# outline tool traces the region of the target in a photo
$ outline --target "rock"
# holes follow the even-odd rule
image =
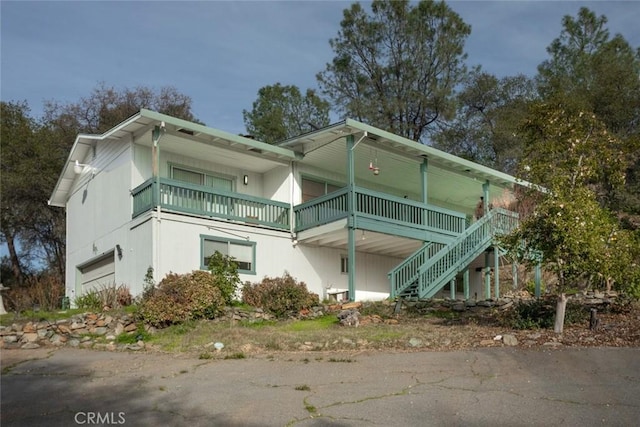
[[[111,342],[107,344],[105,348],[109,351],[115,351],[117,348],[116,344],[112,342]]]
[[[346,344],[355,346],[355,342],[352,340],[348,338],[343,338],[342,341],[343,344]]]
[[[484,300],[482,301],[477,301],[477,306],[486,307],[493,307],[493,302],[489,300]]]
[[[138,340],[136,344],[142,349],[146,348],[145,347],[145,343],[142,340]]]
[[[86,324],[83,322],[76,322],[74,321],[70,326],[71,331],[72,330],[75,330],[82,329],[86,327]]]
[[[357,310],[353,309],[343,310],[337,315],[341,325],[346,326],[353,326],[358,327],[360,322],[360,314]]]
[[[68,339],[64,336],[58,335],[59,334],[54,334],[50,339],[51,344],[55,345],[56,346],[61,346],[65,344],[67,340]]]
[[[344,310],[357,309],[362,307],[362,303],[360,302],[352,302],[348,303],[342,304],[342,309]]]
[[[108,331],[108,328],[104,327],[96,327],[94,333],[95,334],[99,336],[105,335]]]
[[[24,342],[30,342],[32,343],[38,341],[39,338],[37,333],[25,333],[22,337],[21,341]]]
[[[129,323],[128,325],[124,326],[124,332],[132,332],[137,330],[137,325],[134,323]]]
[[[464,312],[466,309],[466,304],[463,302],[457,302],[453,304],[451,308],[453,311],[460,312]]]
[[[510,346],[516,346],[518,345],[518,341],[516,337],[514,335],[510,334],[504,334],[502,337],[502,341],[505,345]]]
[[[15,335],[5,335],[2,341],[6,343],[14,343],[18,341],[18,337]]]
[[[481,340],[480,343],[481,346],[489,346],[493,345],[495,341],[494,340],[484,339],[486,340]]]
[[[105,339],[109,341],[114,341],[116,338],[116,336],[112,333],[105,335]]]
[[[35,325],[34,326],[32,322],[28,322],[23,326],[22,331],[25,333],[35,333],[37,329]]]
[[[465,303],[466,306],[469,307],[476,307],[477,304],[476,301],[472,300],[466,300]]]
[[[74,338],[74,339],[69,340],[68,344],[73,347],[78,347],[80,343],[80,341],[79,340]]]
[[[123,333],[124,331],[124,325],[121,324],[123,323],[118,322],[115,328],[114,332],[116,336],[117,336]]]
[[[385,318],[384,323],[390,325],[394,325],[399,324],[399,321],[396,319],[386,319]]]
[[[29,342],[21,346],[22,349],[35,349],[40,348],[40,345],[34,342]]]
[[[409,346],[412,347],[421,347],[423,343],[423,341],[417,338],[411,338],[409,341]]]

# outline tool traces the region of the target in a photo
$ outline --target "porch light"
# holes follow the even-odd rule
[[[248,175],[245,174],[243,177],[243,183],[244,185],[248,185]]]

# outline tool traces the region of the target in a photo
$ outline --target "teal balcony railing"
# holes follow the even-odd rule
[[[156,181],[152,179],[146,181],[132,191],[133,201],[133,218],[157,206],[157,198],[160,197],[160,205],[163,209],[185,213],[225,219],[266,226],[274,228],[288,230],[290,226],[290,208],[289,204],[223,190],[219,190],[204,186],[191,184],[169,179],[160,178],[159,190]]]
[[[367,189],[354,186],[355,200],[354,214],[360,217],[380,220],[419,229],[440,232],[445,232],[455,236],[465,230],[465,215],[461,213]],[[349,190],[347,187],[293,207],[296,220],[296,231],[300,231],[348,217],[348,205]]]

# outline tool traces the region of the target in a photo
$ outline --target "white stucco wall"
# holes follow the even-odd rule
[[[249,226],[163,213],[160,228],[160,267],[157,277],[162,279],[168,272],[184,273],[200,268],[200,235],[215,236],[225,239],[240,240],[245,236],[249,237],[249,241],[256,243],[256,274],[240,274],[241,281],[258,282],[265,276],[273,277],[283,275],[285,270],[298,280],[306,283],[309,290],[316,293],[322,298],[326,295],[326,288],[348,288],[348,276],[340,272],[341,255],[346,255],[346,250],[299,245],[293,246],[289,233],[275,231]],[[389,270],[399,263],[401,259],[362,253],[356,253],[356,281],[359,292],[355,297],[359,299],[385,299],[389,293],[387,274]]]

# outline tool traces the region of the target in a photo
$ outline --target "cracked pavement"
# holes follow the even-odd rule
[[[239,360],[200,360],[192,356],[149,353],[118,353],[64,348],[27,355],[26,350],[2,350],[1,426],[52,426],[89,425],[87,413],[101,414],[102,425],[119,424],[138,426],[360,426],[475,425],[479,426],[562,425],[636,425],[640,414],[640,348],[590,348],[531,350],[500,348],[450,352],[371,353],[284,353]]]

